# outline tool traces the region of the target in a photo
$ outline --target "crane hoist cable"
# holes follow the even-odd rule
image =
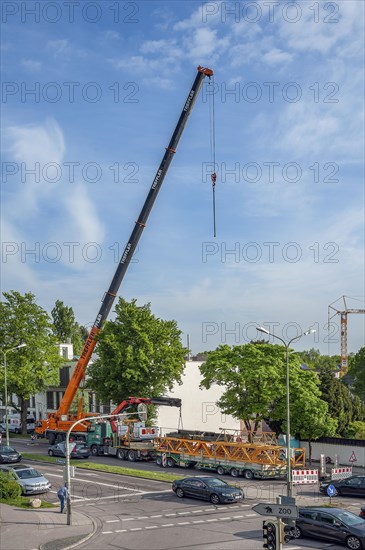
[[[213,229],[214,237],[216,237],[216,214],[215,193],[215,189],[217,176],[215,170],[216,166],[215,143],[215,104],[214,97],[215,93],[214,74],[209,78],[208,86],[212,86],[212,91],[209,95],[210,99],[210,143],[211,159],[212,171],[211,175],[212,187],[213,213]]]

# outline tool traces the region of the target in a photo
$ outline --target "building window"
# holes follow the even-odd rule
[[[46,397],[47,399],[47,409],[54,409],[54,400],[53,391],[47,391]]]
[[[60,405],[60,403],[62,399],[64,392],[57,391],[56,393],[55,391],[56,403],[56,407],[54,408],[58,409]]]
[[[68,347],[64,346],[62,348],[62,357],[66,359],[68,358]]]
[[[60,369],[60,386],[66,387],[69,383],[70,379],[70,367],[66,366],[61,368]]]

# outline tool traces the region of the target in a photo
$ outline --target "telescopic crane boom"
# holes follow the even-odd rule
[[[210,78],[213,74],[213,70],[199,66],[197,74],[187,98],[176,126],[165,152],[139,216],[127,243],[111,283],[103,297],[100,309],[86,341],[72,376],[59,407],[55,413],[50,413],[47,420],[39,422],[36,429],[37,433],[42,434],[47,430],[59,430],[64,431],[68,429],[73,421],[86,415],[81,414],[77,416],[69,414],[70,408],[79,386],[85,375],[90,358],[96,345],[96,337],[99,333],[112,307],[115,298],[141,236],[149,215],[159,192],[188,119],[206,76]]]

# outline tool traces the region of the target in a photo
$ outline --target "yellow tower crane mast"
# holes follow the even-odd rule
[[[346,299],[354,299],[347,296],[343,296],[331,303],[328,307],[328,328],[330,325],[330,320],[336,315],[340,315],[340,335],[341,333],[340,344],[341,348],[340,352],[341,356],[340,361],[340,377],[346,375],[348,371],[348,359],[347,330],[347,318],[348,314],[360,313],[365,314],[365,309],[359,308],[348,308],[347,304]],[[335,308],[335,304],[340,301],[342,300],[343,305],[340,309],[338,305]]]

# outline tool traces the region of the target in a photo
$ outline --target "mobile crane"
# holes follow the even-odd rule
[[[153,181],[141,211],[126,245],[111,283],[102,299],[102,303],[94,323],[86,340],[70,381],[57,411],[49,414],[47,419],[38,422],[35,430],[38,435],[48,437],[50,443],[54,442],[59,432],[65,433],[76,420],[85,418],[85,422],[77,426],[77,431],[86,432],[89,425],[87,418],[88,414],[82,413],[80,405],[76,416],[69,413],[72,402],[81,383],[85,377],[88,364],[96,345],[96,338],[108,316],[120,286],[136,248],[150,213],[163,182],[190,114],[207,75],[210,79],[214,73],[211,69],[198,66],[198,71],[184,105],[176,126]]]

